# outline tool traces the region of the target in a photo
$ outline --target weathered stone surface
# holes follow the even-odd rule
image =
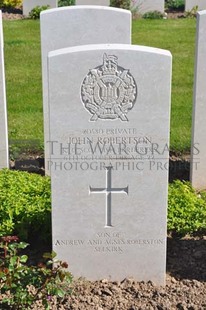
[[[197,22],[196,45],[196,50],[195,73],[194,87],[193,106],[193,125],[192,134],[191,157],[191,180],[192,184],[195,188],[202,189],[206,189],[206,123],[206,91],[205,87],[206,79],[206,39],[206,11],[202,11],[197,14]]]
[[[127,277],[145,281],[150,280],[158,284],[164,284],[166,259],[166,222],[168,171],[168,151],[171,81],[171,56],[169,52],[157,49],[127,45],[110,45],[90,45],[65,49],[49,53],[48,64],[49,81],[50,143],[52,188],[53,248],[60,258],[67,261],[70,269],[76,278],[82,276],[92,280],[101,279],[122,280]]]
[[[134,3],[133,8],[136,8],[137,12],[141,14],[143,14],[147,12],[155,11],[164,12],[165,1],[163,0],[136,0]]]
[[[46,6],[48,5],[52,10],[52,8],[56,8],[58,5],[57,0],[24,0],[23,3],[23,15],[28,16],[31,11],[31,10],[37,6]]]
[[[105,8],[93,6],[88,6],[82,7],[74,6],[72,7],[68,7],[50,10],[41,13],[41,38],[42,60],[43,97],[44,116],[45,166],[46,174],[50,174],[48,165],[49,151],[48,147],[49,135],[48,104],[48,92],[47,69],[47,56],[49,51],[72,46],[88,44],[111,43],[131,44],[131,13],[125,10],[113,8]]]
[[[185,11],[191,11],[194,7],[198,6],[198,9],[199,11],[204,10],[206,9],[206,1],[204,0],[185,0]]]
[[[8,141],[8,137],[7,116],[6,95],[5,86],[5,81],[4,60],[4,45],[3,36],[2,17],[2,13],[0,10],[0,169],[9,167],[9,162]]]

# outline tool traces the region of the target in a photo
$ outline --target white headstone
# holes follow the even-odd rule
[[[126,277],[133,277],[138,280],[151,280],[158,284],[164,284],[166,261],[166,234],[168,171],[168,152],[171,81],[171,53],[163,50],[127,45],[92,45],[70,48],[51,52],[48,59],[51,163],[52,195],[53,248],[59,258],[68,262],[71,271],[75,277],[85,277],[91,280],[106,278],[113,280],[122,280]]]
[[[198,10],[200,11],[201,10],[205,10],[206,8],[206,1],[204,0],[185,0],[185,11],[191,11],[194,7],[198,6]]]
[[[48,92],[47,69],[47,60],[48,52],[58,49],[72,46],[88,44],[111,43],[116,43],[131,44],[131,14],[129,11],[120,9],[94,6],[74,6],[44,11],[41,15],[41,38],[42,60],[43,93],[44,120],[45,160],[45,166],[46,174],[49,174],[48,160],[49,156],[49,149],[48,145],[49,137],[48,102]]]
[[[76,5],[97,5],[106,6],[110,6],[110,0],[76,0]]]
[[[0,169],[9,167],[9,162],[8,141],[8,137],[7,116],[6,95],[5,86],[5,81],[4,60],[4,49],[3,32],[2,17],[2,13],[0,10]]]
[[[51,8],[57,8],[58,4],[57,0],[23,0],[23,15],[28,16],[32,9],[36,7],[37,6],[41,6],[39,7],[45,6],[49,6]]]
[[[206,22],[206,11],[202,11],[197,14],[197,21],[196,44],[196,50],[195,73],[194,89],[193,104],[193,125],[192,134],[191,157],[191,180],[192,184],[195,188],[202,189],[206,189],[206,86]]]
[[[135,0],[133,6],[133,8],[136,8],[137,12],[141,14],[143,14],[147,12],[156,11],[158,11],[164,13],[165,0]]]

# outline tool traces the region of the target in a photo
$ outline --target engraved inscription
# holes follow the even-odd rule
[[[134,79],[129,70],[118,66],[118,58],[113,55],[109,55],[103,54],[103,65],[99,66],[94,69],[90,70],[84,79],[81,88],[81,98],[83,103],[85,107],[92,115],[90,121],[96,121],[99,119],[108,120],[112,120],[119,119],[122,121],[128,121],[127,114],[133,107],[135,103],[137,95],[137,87]]]
[[[104,188],[92,188],[90,185],[89,189],[89,193],[95,193],[102,194],[102,193],[106,194],[106,212],[105,227],[112,227],[112,220],[111,211],[112,207],[111,205],[112,193],[124,193],[128,194],[128,186],[124,188],[112,188],[112,173],[111,175],[112,166],[108,166],[107,168],[106,166],[106,187]]]
[[[102,253],[104,252],[109,253],[118,252],[119,254],[124,253],[128,246],[136,246],[140,249],[146,247],[160,247],[165,245],[165,239],[156,238],[146,239],[136,238],[138,239],[128,239],[124,232],[98,232],[92,239],[78,240],[79,239],[63,240],[56,239],[53,244],[57,247],[85,247],[89,246],[94,252],[98,253]]]

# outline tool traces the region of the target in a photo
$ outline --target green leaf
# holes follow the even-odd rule
[[[10,259],[10,264],[15,265],[18,259],[18,256],[12,256]]]
[[[61,298],[63,298],[65,296],[65,292],[61,289],[57,289],[56,291],[56,295],[60,297]]]
[[[20,258],[20,262],[25,263],[27,262],[28,258],[28,256],[26,255],[22,255]]]
[[[50,252],[46,252],[43,254],[43,258],[46,259],[51,259],[52,257],[52,256]]]
[[[18,248],[23,249],[25,249],[29,244],[25,242],[21,242],[18,244]]]
[[[47,252],[43,254],[43,258],[48,259],[54,259],[57,255],[53,250],[50,254],[50,252]]]
[[[1,279],[5,277],[5,273],[1,271],[0,273],[0,277]]]

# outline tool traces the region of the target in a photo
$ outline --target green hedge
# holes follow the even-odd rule
[[[111,0],[110,2],[110,6],[113,7],[115,7],[125,9],[130,10],[131,2],[130,0]]]
[[[33,239],[38,240],[47,240],[51,235],[51,199],[50,178],[41,176],[36,174],[30,174],[26,172],[13,171],[9,170],[0,170],[0,236],[7,235],[17,235],[25,241],[29,241]],[[176,181],[169,185],[168,204],[168,232],[172,232],[181,235],[199,233],[206,233],[206,192],[196,193],[189,182],[184,182]]]
[[[37,240],[45,240],[49,236],[51,229],[51,209],[50,186],[50,179],[47,177],[43,177],[39,175],[22,172],[6,170],[2,170],[0,173],[0,236],[15,234],[26,240],[33,238]]]
[[[202,233],[206,232],[206,193],[202,192],[198,193],[194,190],[189,182],[182,182],[178,180],[169,185],[168,204],[168,230],[180,234],[180,235],[193,234],[197,232]]]

